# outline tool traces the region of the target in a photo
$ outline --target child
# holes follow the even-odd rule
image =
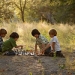
[[[50,46],[51,46],[51,51],[53,54],[54,56],[54,52],[56,52],[56,56],[60,57],[64,57],[62,53],[61,52],[60,46],[57,36],[57,31],[55,29],[51,29],[49,32],[49,34],[51,38],[50,42],[49,43],[43,50],[44,51],[46,51],[44,50]]]
[[[44,55],[42,54],[48,55],[50,51],[50,47],[46,49],[44,53],[43,54],[41,50],[49,43],[47,39],[42,35],[40,33],[37,29],[33,29],[31,33],[33,37],[37,38],[36,39],[35,48],[35,53],[38,54],[37,47],[38,45],[40,49],[40,54],[41,54]]]
[[[10,38],[4,42],[3,41],[2,50],[4,52],[8,52],[7,56],[8,55],[15,55],[14,51],[12,51],[12,48],[15,47],[15,48],[22,47],[20,48],[24,47],[21,45],[17,46],[16,44],[16,40],[17,41],[19,37],[18,33],[14,32],[12,34],[11,32]]]
[[[3,39],[7,33],[8,32],[4,29],[0,29],[0,52],[2,52],[2,47],[3,41],[2,37]]]

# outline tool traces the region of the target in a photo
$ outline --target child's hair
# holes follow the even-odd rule
[[[33,29],[31,33],[33,37],[34,36],[37,34],[40,35],[40,33],[37,29]]]
[[[15,32],[13,32],[12,34],[11,32],[10,38],[19,38],[19,34]]]
[[[4,29],[0,29],[0,35],[3,34],[7,34],[7,31]]]
[[[55,29],[51,29],[49,32],[49,34],[56,36],[57,35],[57,31]]]

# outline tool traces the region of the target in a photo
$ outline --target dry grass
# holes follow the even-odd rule
[[[25,22],[27,23],[6,23],[4,22],[0,24],[0,28],[5,28],[6,29],[8,33],[5,38],[6,39],[8,39],[10,34],[14,31],[18,32],[20,36],[19,41],[18,39],[18,44],[21,44],[29,46],[34,46],[35,40],[36,39],[32,37],[31,33],[32,29],[37,28],[41,33],[42,34],[49,40],[50,40],[49,34],[48,33],[51,28],[52,30],[52,28],[57,30],[58,34],[59,35],[57,35],[61,45],[63,48],[64,50],[65,47],[70,48],[73,46],[74,48],[75,42],[75,35],[74,37],[75,33],[74,34],[75,30],[75,26],[73,26],[75,25],[71,26],[67,24],[63,25],[65,24],[58,24],[52,25],[48,24],[45,22],[41,23],[43,22],[35,23],[36,22],[30,23]]]

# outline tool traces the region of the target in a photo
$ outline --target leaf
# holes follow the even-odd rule
[[[33,75],[31,71],[29,74],[29,75]]]

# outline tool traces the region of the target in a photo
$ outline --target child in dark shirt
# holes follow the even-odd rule
[[[6,36],[7,32],[5,29],[0,29],[0,52],[2,52],[2,47],[3,41],[2,37],[3,38]]]

